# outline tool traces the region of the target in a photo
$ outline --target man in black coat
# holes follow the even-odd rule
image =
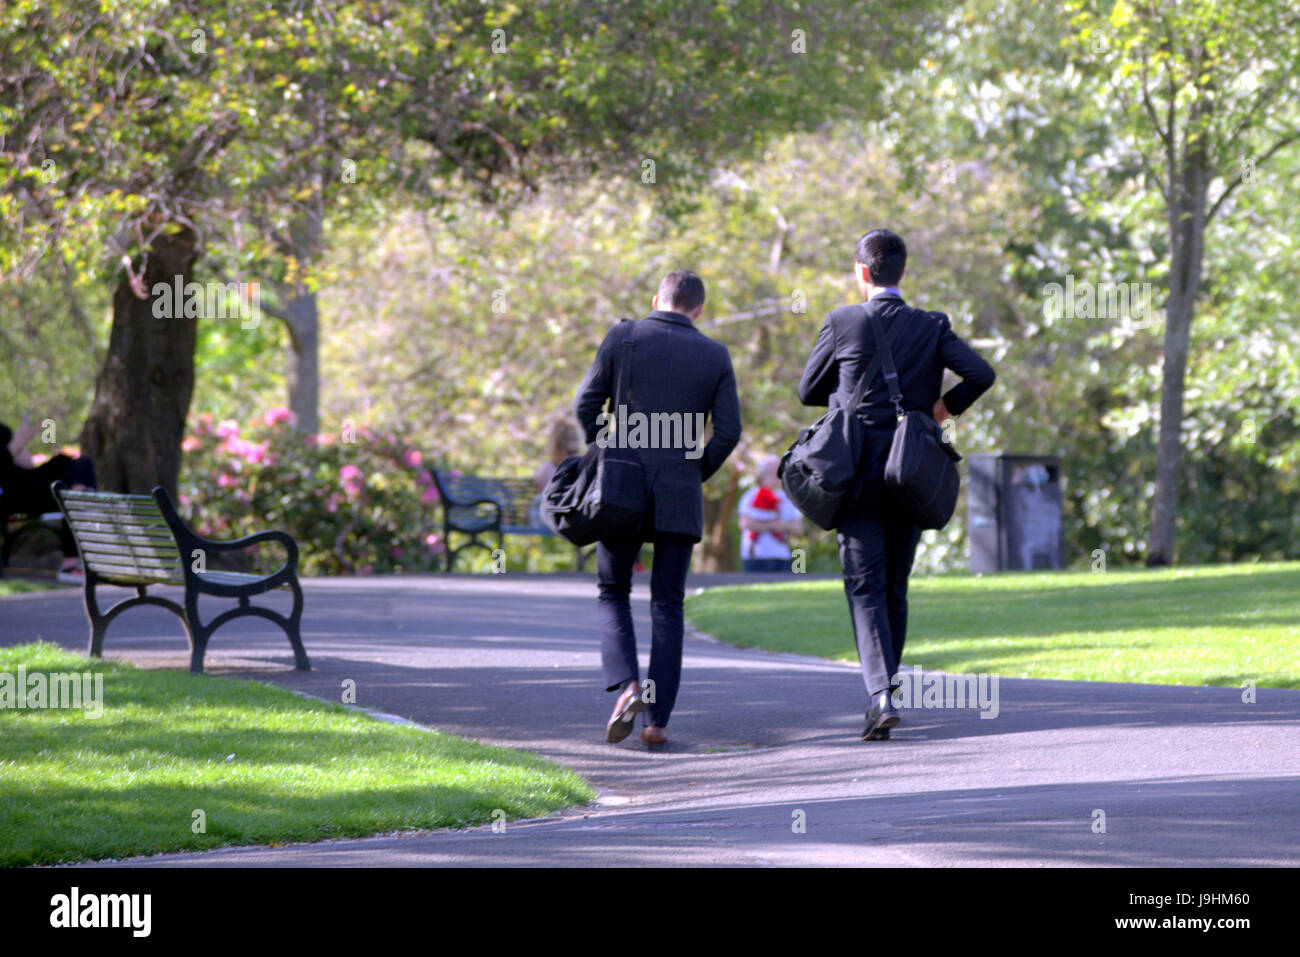
[[[650,747],[662,746],[680,681],[685,583],[693,548],[703,533],[703,482],[719,469],[740,439],[741,424],[736,382],[727,348],[701,333],[694,324],[702,312],[705,294],[703,281],[691,271],[678,270],[663,278],[648,316],[640,321],[623,320],[608,332],[575,398],[575,413],[589,443],[596,441],[633,449],[644,470],[649,497],[646,516],[640,531],[621,540],[597,543],[603,671],[607,691],[620,691],[606,730],[606,739],[613,744],[628,736],[636,714],[644,710],[642,740]],[[632,572],[644,542],[655,545],[651,582],[652,640],[647,689],[641,689],[630,603]],[[704,442],[705,420],[712,417],[712,436]]]
[[[939,423],[962,413],[994,383],[994,369],[952,330],[948,315],[908,307],[898,289],[906,265],[906,248],[900,236],[882,228],[865,234],[857,243],[854,273],[864,304],[838,308],[828,315],[799,384],[799,396],[804,405],[846,407],[862,377],[879,353],[867,315],[877,316],[895,361],[904,411],[925,410]],[[882,370],[875,373],[858,413],[868,428],[856,493],[844,507],[836,524],[845,588],[869,702],[863,740],[885,739],[900,719],[890,697],[906,637],[908,580],[921,532],[884,484],[884,470],[897,420]],[[962,380],[941,397],[944,368],[954,371]]]

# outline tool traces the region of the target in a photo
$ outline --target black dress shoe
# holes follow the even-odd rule
[[[892,701],[890,691],[882,691],[873,698],[870,708],[866,711],[866,725],[861,737],[863,741],[876,740],[887,740],[889,736],[889,729],[896,726],[900,723],[901,718]]]

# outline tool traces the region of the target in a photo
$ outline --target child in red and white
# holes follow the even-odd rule
[[[741,558],[745,572],[787,572],[791,570],[790,536],[802,534],[802,517],[798,510],[787,498],[780,484],[777,474],[779,459],[775,456],[767,456],[760,462],[757,472],[757,483],[742,496],[739,507],[741,536]]]

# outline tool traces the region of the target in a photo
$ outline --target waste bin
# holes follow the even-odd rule
[[[1064,567],[1064,548],[1060,459],[1056,457],[997,453],[968,455],[967,526],[971,572],[978,573],[1011,570],[1060,569]]]

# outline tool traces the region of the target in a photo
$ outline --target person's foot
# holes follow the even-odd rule
[[[663,747],[667,741],[667,737],[665,729],[651,725],[647,725],[642,728],[641,734],[641,738],[643,742],[648,748],[655,749]]]
[[[646,706],[639,683],[633,680],[624,690],[617,699],[611,716],[606,726],[606,742],[617,743],[625,739],[632,731],[636,714],[644,710]]]
[[[886,690],[879,693],[873,697],[871,704],[866,713],[866,724],[861,736],[864,741],[888,739],[889,729],[896,726],[900,723],[901,718],[893,703],[890,691]]]

